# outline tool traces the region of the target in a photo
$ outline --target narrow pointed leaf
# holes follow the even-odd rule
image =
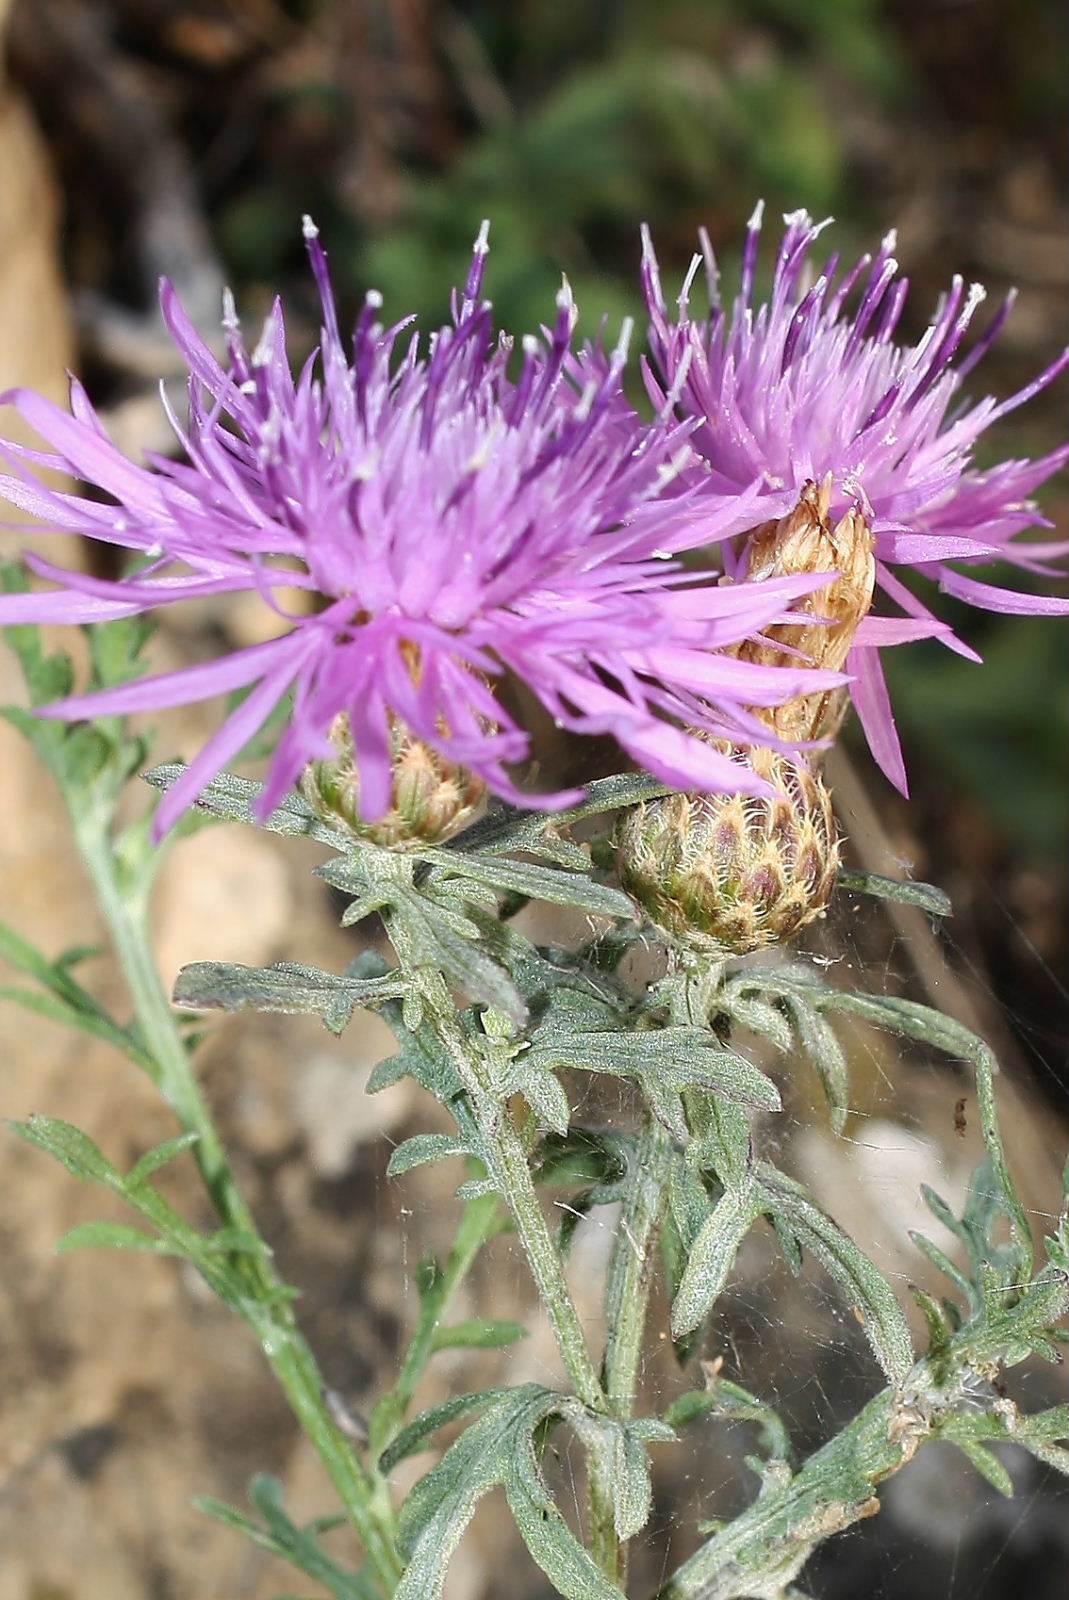
[[[469,1321],[436,1328],[433,1340],[433,1349],[473,1348],[494,1349],[507,1347],[528,1337],[530,1330],[522,1324],[508,1320],[473,1319]]]
[[[396,1177],[425,1164],[459,1155],[465,1156],[471,1153],[464,1141],[454,1136],[439,1134],[421,1134],[405,1139],[392,1153],[387,1168],[387,1176]]]
[[[60,1161],[78,1178],[99,1181],[120,1193],[123,1187],[122,1177],[90,1138],[74,1126],[59,1119],[42,1115],[35,1115],[23,1122],[12,1122],[8,1125],[25,1141],[46,1151]]]
[[[836,884],[838,888],[897,903],[917,906],[930,914],[943,918],[951,916],[953,912],[951,900],[940,888],[923,882],[896,879],[873,873],[842,869],[837,872]]]
[[[162,1255],[181,1256],[185,1253],[167,1241],[130,1226],[105,1222],[88,1222],[76,1226],[63,1235],[56,1245],[56,1253],[68,1253],[85,1248],[136,1251]]]
[[[172,997],[176,1005],[198,1010],[221,1010],[231,1012],[246,1009],[277,1013],[318,1015],[332,1032],[342,1033],[357,1007],[374,1006],[404,993],[407,984],[401,976],[361,979],[329,973],[316,968],[284,961],[265,968],[252,968],[224,962],[198,962],[180,969]]]
[[[504,1478],[506,1497],[518,1530],[532,1557],[564,1600],[626,1600],[623,1592],[607,1578],[572,1532],[549,1495],[539,1472],[531,1440],[528,1434],[519,1442],[516,1456],[508,1463]]]
[[[724,1287],[741,1243],[764,1208],[760,1192],[751,1184],[727,1191],[716,1204],[693,1244],[672,1309],[671,1321],[672,1335],[679,1340],[701,1324]]]
[[[461,854],[442,849],[426,849],[419,852],[420,858],[457,876],[463,876],[495,889],[506,890],[530,899],[570,906],[595,914],[635,921],[635,908],[628,896],[621,891],[598,883],[584,875],[530,862],[507,860],[469,853]]]
[[[765,1200],[764,1209],[782,1217],[803,1247],[809,1251],[839,1283],[862,1318],[867,1337],[883,1370],[894,1381],[901,1382],[912,1367],[914,1356],[908,1325],[890,1285],[848,1235],[821,1209],[803,1187],[764,1161],[757,1170]]]
[[[189,1131],[176,1136],[162,1143],[141,1157],[126,1177],[125,1184],[127,1189],[135,1188],[143,1183],[157,1171],[175,1159],[183,1152],[198,1143],[200,1136],[197,1132]]]

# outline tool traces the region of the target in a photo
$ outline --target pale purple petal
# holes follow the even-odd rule
[[[940,574],[940,587],[945,591],[982,609],[1008,614],[1027,615],[1069,615],[1069,599],[1018,592],[987,584],[944,569]]]

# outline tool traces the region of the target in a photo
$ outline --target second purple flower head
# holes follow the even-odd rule
[[[723,573],[736,579],[789,569],[790,546],[800,539],[824,544],[821,564],[840,569],[869,562],[868,587],[883,597],[883,614],[864,616],[844,657],[853,699],[876,759],[893,782],[905,790],[904,766],[878,655],[883,647],[931,635],[976,659],[903,578],[911,570],[936,581],[941,590],[982,609],[1019,613],[1065,613],[1069,602],[992,585],[972,575],[974,567],[1000,560],[1028,573],[1048,574],[1067,545],[1020,538],[1030,527],[1048,526],[1030,497],[1069,457],[1069,446],[1036,460],[1008,460],[986,469],[974,463],[975,446],[989,427],[1052,381],[1069,361],[1067,351],[1011,399],[963,401],[963,384],[996,339],[1012,306],[1012,296],[964,356],[962,347],[985,291],[955,277],[920,339],[913,345],[895,338],[909,287],[894,258],[895,236],[842,272],[838,255],[814,264],[814,247],[823,228],[802,211],[787,216],[767,300],[754,293],[763,208],[757,207],[748,230],[738,294],[727,306],[721,304],[718,267],[707,237],[679,294],[675,319],[670,320],[651,243],[646,237],[642,277],[651,318],[652,367],[647,382],[655,401],[696,424],[691,439],[709,495],[757,495],[759,509],[747,538],[722,543],[718,552]],[[703,261],[710,305],[708,318],[692,317],[688,297]],[[867,548],[858,551],[853,533],[863,534]],[[837,525],[851,532],[836,542]]]

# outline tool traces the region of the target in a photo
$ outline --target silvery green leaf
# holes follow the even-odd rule
[[[836,879],[836,888],[865,894],[872,897],[918,907],[932,915],[946,917],[952,915],[952,905],[947,895],[937,887],[923,882],[897,879],[878,874],[839,868]]]
[[[372,1071],[366,1086],[368,1094],[378,1092],[408,1075],[447,1108],[463,1096],[463,1084],[451,1059],[431,1028],[424,1025],[411,1032],[403,1026],[401,1002],[395,1000],[385,1003],[383,1013],[397,1038],[400,1047],[398,1053],[379,1062]]]
[[[948,1415],[940,1421],[939,1435],[958,1445],[988,1481],[1003,1495],[1013,1496],[1012,1480],[1002,1463],[987,1447],[999,1443],[1011,1443],[1028,1451],[1063,1474],[1069,1473],[1069,1453],[1062,1446],[1069,1437],[1069,1405],[1059,1405],[1037,1413],[1021,1415],[1015,1408],[964,1410]]]
[[[223,771],[199,793],[195,802],[197,809],[223,820],[242,822],[281,834],[309,836],[338,848],[344,848],[340,835],[322,823],[304,800],[295,793],[288,796],[262,823],[253,814],[253,803],[263,791],[264,785]],[[168,791],[188,770],[185,763],[162,763],[142,774],[145,782],[162,791]]]
[[[697,1171],[712,1171],[727,1188],[737,1188],[743,1183],[752,1166],[753,1156],[750,1120],[747,1111],[738,1103],[712,1091],[690,1088],[687,1093],[686,1106],[691,1138],[686,1154],[688,1163]]]
[[[618,1428],[613,1456],[610,1482],[613,1488],[614,1527],[619,1539],[625,1541],[634,1537],[646,1526],[652,1506],[652,1489],[649,1457],[645,1443],[655,1438],[668,1442],[674,1438],[674,1432],[666,1426],[660,1435],[651,1435],[647,1427],[641,1436],[636,1427],[625,1423]]]
[[[803,1187],[764,1161],[758,1167],[759,1189],[763,1194],[762,1208],[782,1217],[802,1246],[810,1252],[840,1284],[861,1317],[866,1334],[883,1371],[893,1380],[900,1383],[913,1365],[914,1355],[907,1322],[890,1285],[848,1235],[816,1203]]]
[[[827,1100],[832,1129],[838,1135],[842,1135],[848,1110],[849,1081],[846,1057],[835,1031],[816,1007],[800,994],[788,994],[784,996],[799,1041],[818,1074]]]
[[[506,1397],[511,1392],[503,1387],[455,1396],[420,1413],[396,1435],[382,1454],[379,1464],[380,1472],[388,1475],[401,1461],[426,1447],[426,1441],[436,1432],[468,1412],[493,1403]],[[375,1430],[375,1421],[373,1413],[372,1428],[373,1437]]]
[[[898,1033],[916,1039],[958,1059],[971,1062],[975,1061],[977,1046],[982,1044],[972,1032],[959,1022],[919,1003],[895,997],[820,988],[817,1002],[823,1009],[838,1009]]]
[[[341,893],[360,899],[366,895],[379,897],[383,904],[390,903],[399,885],[387,879],[382,880],[372,877],[365,868],[362,855],[355,850],[345,855],[335,855],[318,864],[313,870],[313,875]]]
[[[799,1277],[804,1267],[804,1252],[797,1235],[789,1225],[781,1214],[774,1213],[771,1218],[773,1228],[789,1269],[794,1277]]]
[[[974,1287],[964,1273],[949,1257],[924,1235],[915,1230],[911,1230],[909,1236],[911,1240],[937,1269],[946,1276],[964,1298],[967,1304],[973,1300]]]
[[[600,814],[651,799],[669,792],[671,787],[646,774],[632,773],[596,780],[588,785],[584,800],[569,810],[549,814],[511,806],[503,802],[494,802],[488,814],[457,837],[447,848],[460,852],[537,851],[547,833],[555,833],[562,827],[581,818]]]
[[[607,1582],[567,1527],[542,1484],[533,1450],[532,1433],[561,1408],[562,1396],[529,1383],[499,1396],[460,1436],[437,1465],[416,1484],[401,1510],[397,1537],[407,1565],[394,1600],[439,1600],[450,1560],[480,1500],[498,1484],[503,1484],[519,1530],[535,1559],[568,1600],[623,1600],[620,1590]]]
[[[924,1202],[935,1218],[950,1232],[965,1243],[969,1242],[968,1230],[943,1198],[930,1185],[922,1184],[920,1192]]]
[[[429,848],[418,852],[419,858],[458,877],[463,876],[498,890],[507,890],[531,899],[568,906],[609,917],[635,920],[635,906],[622,891],[594,882],[587,876],[525,861],[502,860],[494,857]]]
[[[396,1177],[425,1164],[459,1155],[466,1156],[471,1153],[464,1141],[454,1136],[439,1134],[419,1134],[406,1139],[392,1152],[387,1168],[387,1176]]]
[[[268,1546],[307,1575],[319,1581],[335,1600],[372,1600],[378,1588],[361,1574],[344,1571],[320,1546],[312,1527],[299,1528],[290,1518],[284,1508],[281,1482],[268,1474],[256,1474],[249,1484],[249,1500],[263,1519],[264,1529],[272,1543]],[[213,1515],[212,1502],[201,1502],[201,1508]]]
[[[929,1358],[941,1358],[949,1348],[950,1337],[954,1330],[951,1326],[945,1309],[928,1293],[916,1285],[910,1285],[910,1291],[924,1318],[929,1338]]]
[[[699,1233],[709,1218],[712,1206],[708,1193],[694,1171],[684,1152],[675,1151],[669,1168],[668,1189],[668,1211],[684,1250],[688,1255]]]
[[[317,1534],[338,1523],[334,1518],[318,1518],[302,1530],[291,1524],[284,1528],[276,1515],[272,1526],[265,1526],[225,1503],[212,1497],[202,1496],[191,1501],[194,1507],[217,1522],[239,1533],[257,1547],[285,1560],[320,1584],[333,1600],[381,1600],[381,1590],[370,1575],[362,1571],[351,1573],[340,1567],[318,1544]],[[278,1596],[278,1600],[293,1600],[293,1597]]]
[[[503,1481],[506,1497],[518,1530],[533,1559],[549,1579],[555,1591],[566,1600],[625,1600],[623,1592],[605,1576],[586,1549],[579,1543],[551,1498],[540,1473],[531,1435],[527,1432],[517,1440],[515,1452],[506,1464]]]
[[[11,1001],[26,1010],[73,1029],[103,1040],[142,1066],[150,1062],[150,1057],[138,1044],[132,1032],[123,1028],[97,1009],[77,1007],[53,995],[15,985],[0,987],[0,999]]]
[[[173,998],[176,1005],[198,1010],[215,1009],[232,1012],[244,1009],[291,1014],[317,1014],[332,1032],[342,1033],[357,1007],[376,1005],[404,993],[407,984],[401,975],[370,979],[341,976],[292,962],[280,962],[265,968],[253,968],[225,962],[196,962],[181,969],[175,984]]]
[[[1014,1492],[1013,1480],[1003,1463],[988,1449],[977,1441],[964,1438],[956,1441],[967,1458],[988,1483],[998,1492],[1007,1498],[1013,1498]]]
[[[678,1339],[693,1331],[701,1324],[724,1287],[742,1241],[764,1209],[764,1202],[760,1192],[752,1182],[726,1192],[713,1208],[691,1247],[686,1267],[672,1307],[671,1326],[673,1337]]]
[[[766,1039],[782,1052],[787,1052],[791,1045],[791,1026],[781,1009],[750,987],[743,977],[741,981],[725,983],[718,995],[717,1003],[730,1017],[732,1021],[760,1037]]]
[[[646,1087],[668,1086],[677,1091],[695,1083],[761,1109],[778,1110],[781,1104],[778,1090],[769,1078],[741,1056],[718,1047],[714,1036],[702,1029],[684,1026],[639,1031],[591,1030],[577,1034],[563,1033],[554,1018],[550,1025],[538,1029],[532,1038],[531,1055],[541,1064],[551,1067],[569,1067],[621,1076],[637,1077]]]
[[[459,984],[472,999],[508,1016],[517,1028],[522,1027],[527,1017],[526,1004],[511,977],[481,946],[481,926],[456,910],[450,912],[440,905],[429,906],[413,891],[406,890],[397,900],[395,914],[402,916],[417,948],[418,959],[441,970],[448,979]]]
[[[509,1060],[505,1074],[497,1077],[494,1087],[496,1095],[503,1101],[517,1093],[521,1094],[545,1126],[562,1137],[567,1132],[571,1117],[571,1109],[568,1097],[554,1072],[532,1057],[529,1051],[521,1050]]]
[[[455,1190],[455,1197],[462,1202],[477,1200],[498,1192],[498,1185],[490,1178],[479,1178],[465,1181]]]
[[[151,1066],[150,1056],[141,1047],[132,1031],[119,1025],[74,978],[69,969],[78,962],[99,952],[87,947],[76,948],[63,952],[53,963],[6,924],[0,922],[0,957],[41,985],[45,993],[16,986],[0,988],[0,996],[60,1023],[104,1040],[141,1066]]]
[[[390,904],[390,897],[384,888],[376,888],[351,901],[341,914],[339,926],[348,927],[357,925],[368,917],[380,912]]]
[[[702,1415],[711,1415],[733,1420],[744,1420],[754,1423],[759,1429],[762,1449],[767,1460],[791,1464],[794,1452],[786,1426],[776,1410],[736,1383],[716,1375],[705,1390],[688,1392],[672,1404],[665,1413],[665,1420],[678,1427]]]

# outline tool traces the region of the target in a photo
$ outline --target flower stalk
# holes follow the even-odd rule
[[[72,794],[65,786],[74,831],[133,1004],[151,1076],[184,1130],[198,1135],[192,1151],[208,1194],[222,1226],[260,1244],[256,1222],[244,1198],[178,1028],[178,1016],[164,991],[154,959],[148,923],[149,889],[160,856],[148,856],[140,873],[119,861],[112,835],[113,809],[104,798]],[[403,1568],[396,1546],[393,1511],[385,1488],[362,1462],[334,1422],[324,1400],[324,1381],[315,1359],[294,1318],[285,1286],[273,1269],[267,1247],[234,1252],[231,1265],[244,1282],[245,1291],[232,1306],[251,1328],[303,1431],[322,1462],[386,1598],[392,1594]]]

